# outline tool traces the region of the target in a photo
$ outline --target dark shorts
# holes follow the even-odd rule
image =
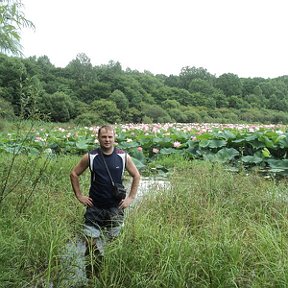
[[[86,211],[84,215],[85,222],[84,223],[89,226],[93,226],[97,228],[105,228],[103,227],[110,228],[115,227],[122,226],[124,221],[124,210],[117,207],[105,208],[101,208],[93,206],[94,207],[87,207]]]

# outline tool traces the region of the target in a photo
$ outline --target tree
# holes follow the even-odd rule
[[[171,89],[171,93],[172,93],[171,99],[177,100],[180,104],[186,106],[193,105],[192,102],[193,102],[193,98],[191,93],[185,89],[172,87]]]
[[[229,105],[228,97],[226,97],[221,89],[214,89],[214,91],[212,95],[212,97],[216,102],[216,106],[217,108],[224,107],[228,107]]]
[[[27,72],[25,66],[19,58],[13,57],[9,57],[4,55],[0,55],[0,87],[6,88],[1,91],[1,96],[12,104],[14,109],[15,115],[19,116],[21,108],[20,107],[21,98],[25,84],[27,76]]]
[[[180,103],[176,100],[173,99],[173,100],[168,99],[166,100],[162,103],[163,108],[166,109],[179,109],[180,107]]]
[[[39,103],[39,108],[41,113],[45,114],[50,117],[52,121],[59,122],[65,122],[69,121],[71,117],[71,113],[73,113],[74,107],[74,105],[70,97],[63,92],[57,92],[51,95],[47,94],[43,95],[41,103],[41,106]]]
[[[251,107],[249,103],[246,101],[244,101],[242,97],[233,95],[230,97],[229,98],[229,107],[232,108],[238,109],[245,108],[249,108]]]
[[[103,99],[107,99],[111,93],[111,85],[108,83],[106,83],[98,81],[89,81],[81,87],[77,92],[78,98],[82,101],[88,104],[94,101],[95,100]]]
[[[84,53],[81,53],[77,54],[76,59],[74,59],[67,65],[65,69],[68,73],[69,76],[76,81],[76,86],[81,87],[86,83],[92,80],[93,78],[93,67],[90,61],[90,58]]]
[[[195,108],[189,107],[184,111],[185,118],[186,116],[186,121],[192,123],[202,122],[201,121],[201,117],[198,112],[197,112]]]
[[[101,100],[96,100],[91,103],[89,111],[94,113],[98,115],[100,120],[105,121],[103,122],[108,123],[112,124],[121,121],[120,114],[120,112],[115,103],[112,101],[104,99],[99,99]]]
[[[29,20],[26,19],[24,14],[22,10],[23,6],[20,0],[2,0],[0,3],[0,51],[5,53],[11,53],[17,55],[21,55],[22,45],[21,47],[20,40],[21,42],[20,30],[25,27],[34,28],[34,24]]]
[[[205,69],[201,67],[199,68],[186,66],[181,69],[181,74],[180,72],[179,78],[181,85],[180,87],[188,90],[190,82],[194,79],[199,79],[207,81],[211,83],[211,84],[214,82],[215,76],[211,74]]]
[[[118,90],[116,90],[109,96],[108,100],[114,101],[116,105],[119,110],[124,112],[125,113],[129,106],[129,102],[127,98],[122,91]]]
[[[206,80],[199,79],[197,78],[198,79],[193,79],[189,84],[189,92],[193,93],[195,92],[199,92],[207,96],[209,96],[214,92],[215,88]]]
[[[187,122],[187,118],[188,119],[186,115],[181,110],[177,108],[171,108],[167,110],[169,115],[170,115],[170,116],[174,121],[179,123],[183,123]]]
[[[192,93],[191,95],[193,99],[193,106],[205,106],[205,107],[214,109],[216,106],[216,100],[212,98],[207,97],[207,96],[202,93],[198,92],[194,92],[196,93]]]
[[[28,118],[32,117],[33,118],[38,117],[38,109],[37,104],[41,99],[42,94],[44,93],[43,90],[42,86],[37,76],[36,75],[32,77],[27,77],[23,83],[23,85],[20,98],[20,115],[24,118]]]
[[[143,111],[145,115],[152,119],[154,123],[157,123],[172,122],[172,120],[170,116],[161,106],[157,105],[144,104],[143,107]]]
[[[242,95],[242,84],[241,80],[237,75],[230,73],[225,73],[220,76],[217,79],[215,84],[216,88],[218,88],[222,90],[226,96],[238,95]]]
[[[119,62],[109,61],[107,65],[102,65],[100,66],[95,68],[95,71],[97,76],[97,80],[101,81],[102,82],[109,83],[112,88],[112,92],[113,91],[117,89],[121,90],[121,87],[119,87],[119,83],[121,82],[123,73],[121,65]]]
[[[0,120],[1,118],[8,119],[13,119],[15,117],[11,103],[0,97]]]

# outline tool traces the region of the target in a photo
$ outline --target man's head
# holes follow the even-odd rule
[[[109,125],[104,125],[100,127],[98,131],[98,140],[101,147],[103,151],[110,152],[112,149],[113,151],[113,146],[115,142],[115,132],[113,127]]]

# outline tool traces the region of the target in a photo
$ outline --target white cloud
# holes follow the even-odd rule
[[[36,32],[29,30],[24,30],[22,36],[22,42],[25,57],[47,55],[54,65],[64,67],[80,53],[84,53],[90,58],[93,65],[107,64],[109,60],[119,61],[124,69],[128,67],[141,71],[147,70],[153,73],[174,74],[179,74],[182,67],[187,66],[205,67],[212,74],[219,75],[230,72],[243,77],[275,77],[288,74],[288,61],[286,55],[288,48],[288,43],[285,31],[288,23],[286,0],[177,0],[101,0],[84,0],[80,1],[64,0],[22,0],[26,17],[36,25]]]

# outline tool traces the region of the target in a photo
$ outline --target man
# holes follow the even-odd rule
[[[128,207],[135,199],[140,179],[140,175],[130,156],[122,150],[114,147],[115,141],[115,133],[113,127],[108,125],[104,125],[98,129],[98,140],[101,147],[84,155],[78,164],[72,170],[70,176],[72,187],[75,195],[80,202],[87,207],[85,214],[84,233],[89,240],[87,252],[91,255],[91,247],[94,252],[103,255],[105,242],[108,236],[108,240],[118,236],[123,225],[124,217],[124,209]],[[104,162],[105,161],[114,182],[122,184],[122,178],[125,168],[132,178],[132,182],[130,191],[124,199],[117,199],[113,193],[113,186]],[[85,196],[81,191],[79,177],[89,166],[91,174],[91,180],[89,192],[89,196]]]

